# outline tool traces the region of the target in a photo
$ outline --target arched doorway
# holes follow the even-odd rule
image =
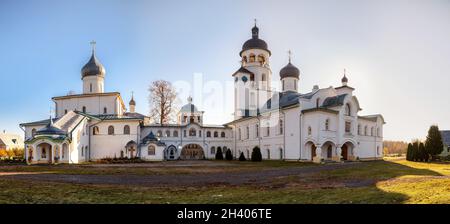
[[[126,144],[125,148],[127,152],[127,155],[129,155],[129,158],[133,158],[137,155],[136,154],[137,145],[135,141],[130,141]]]
[[[316,157],[316,146],[312,141],[308,141],[305,145],[305,153],[304,158],[308,159],[312,161],[313,161],[314,157]]]
[[[182,148],[180,156],[180,159],[185,160],[197,160],[204,159],[204,154],[203,149],[200,145],[196,144],[190,144],[186,145]]]
[[[326,141],[322,146],[322,157],[328,159],[326,160],[331,160],[335,154],[335,150],[332,150],[335,148],[335,144],[334,143],[330,141]]]
[[[166,150],[165,153],[167,161],[168,160],[175,160],[176,152],[177,154],[177,149],[174,145],[170,145]]]
[[[346,143],[342,145],[341,150],[341,155],[343,160],[346,161],[344,160],[349,160],[350,157],[353,156],[353,151],[354,145],[350,142],[346,142]]]
[[[36,159],[43,161],[48,161],[48,163],[52,163],[52,147],[50,144],[46,143],[42,143],[38,145],[37,146],[38,158]]]

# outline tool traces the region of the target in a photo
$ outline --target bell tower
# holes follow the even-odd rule
[[[242,49],[239,54],[241,58],[241,68],[233,74],[235,90],[234,91],[235,96],[234,100],[235,104],[234,116],[236,120],[242,117],[256,116],[259,108],[270,98],[272,85],[271,81],[272,77],[272,72],[270,66],[270,59],[271,53],[266,42],[259,38],[259,28],[258,28],[255,19],[255,24],[251,31],[252,35],[252,38],[246,41],[243,45]]]

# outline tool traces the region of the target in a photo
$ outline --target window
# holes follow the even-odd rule
[[[250,63],[255,62],[256,58],[257,57],[253,54],[250,54],[249,59],[249,61]]]
[[[368,133],[368,129],[367,124],[364,128],[364,135],[368,136],[367,135]]]
[[[93,135],[98,135],[99,133],[99,128],[96,126],[94,126],[93,129]]]
[[[310,125],[308,128],[308,135],[311,135],[312,133],[312,129]]]
[[[208,131],[207,130],[206,137],[211,137],[211,133],[212,132]]]
[[[148,147],[148,154],[149,156],[154,155],[155,155],[155,150],[156,152],[155,147],[156,146],[151,145],[149,146]]]
[[[66,115],[68,112],[66,108],[64,112],[65,112]]]
[[[247,57],[245,56],[243,56],[242,60],[245,64],[247,61]]]
[[[92,83],[90,83],[90,92],[92,92]]]
[[[187,137],[187,131],[185,130],[183,130],[183,136],[186,137]]]
[[[259,61],[262,66],[265,62],[265,57],[262,55],[258,55],[258,63]]]
[[[379,150],[379,146],[378,145],[376,150],[377,150],[376,154],[379,155],[380,155]]]
[[[238,139],[241,140],[241,128],[239,128],[238,133]]]
[[[224,138],[226,137],[225,132],[221,132],[221,137]]]
[[[246,139],[249,139],[250,131],[249,130],[249,126],[247,126],[246,129]]]
[[[108,129],[108,135],[114,135],[114,127],[113,126],[109,126]]]
[[[41,150],[41,158],[45,159],[46,157],[46,149],[44,146]]]
[[[279,122],[279,134],[283,134],[283,120],[280,119]]]
[[[216,147],[211,147],[210,152],[210,154],[214,155],[216,153],[215,148]]]
[[[380,137],[381,137],[380,133],[380,129],[378,127],[377,129],[376,133],[377,131],[377,136]]]
[[[361,135],[361,126],[359,123],[357,129],[357,134],[360,135]]]
[[[282,83],[282,89],[284,92],[285,88],[285,80],[283,78]]]
[[[279,150],[280,155],[280,159],[283,159],[283,150],[281,147]]]
[[[297,90],[297,80],[294,80],[294,90]]]
[[[178,131],[174,130],[176,131],[173,131],[173,137],[178,137]]]
[[[270,149],[267,149],[267,159],[270,159]]]
[[[350,104],[347,103],[345,107],[345,115],[350,116],[351,116],[351,109]]]
[[[196,130],[193,128],[192,127],[189,131],[189,136],[196,136]]]
[[[203,131],[199,130],[199,137],[202,137],[202,132]]]
[[[157,137],[162,137],[162,131],[160,130],[158,131],[157,132]]]
[[[168,130],[166,130],[165,135],[166,137],[170,137],[170,131]]]
[[[84,146],[82,146],[81,149],[81,157],[84,157]]]
[[[86,113],[86,107],[84,105],[82,108],[82,112],[85,113]]]
[[[31,132],[31,136],[34,137],[35,137],[36,133],[36,129],[34,127]]]
[[[320,104],[320,98],[317,98],[316,101],[316,108],[318,108]]]
[[[106,114],[107,114],[107,108],[105,106],[103,109],[103,113]]]
[[[125,125],[124,128],[123,132],[125,135],[129,135],[130,133],[130,126],[129,125]]]
[[[259,135],[259,126],[257,123],[255,127],[256,131],[256,136],[258,139]]]
[[[350,133],[351,131],[351,122],[347,121],[345,123],[345,131],[346,133]]]
[[[267,125],[266,130],[266,136],[270,136],[270,127],[269,123],[265,124]]]
[[[325,130],[328,131],[329,131],[329,123],[330,123],[329,119],[326,119],[325,124]]]
[[[214,137],[218,137],[218,132],[216,130],[214,133]]]
[[[374,127],[371,127],[371,136],[374,136]]]

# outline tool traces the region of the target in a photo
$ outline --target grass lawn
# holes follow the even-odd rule
[[[140,167],[136,168],[107,166],[103,167],[89,165],[81,166],[0,166],[0,203],[450,203],[450,163],[419,163],[402,160],[392,160],[390,161],[364,162],[361,166],[329,170],[324,170],[299,176],[295,175],[280,176],[267,183],[261,184],[248,184],[236,185],[215,184],[195,186],[157,187],[157,186],[92,184],[77,184],[61,182],[44,182],[2,177],[1,174],[7,174],[11,172],[29,172],[37,175],[41,173],[88,174],[102,175],[107,174],[135,174],[139,175],[194,174],[200,175],[213,173],[222,174],[229,172],[236,174],[243,171],[281,169],[288,169],[300,167],[317,167],[324,166],[306,163],[270,161],[259,163],[220,162],[210,161],[208,166],[200,166],[166,167],[157,163],[154,167]]]

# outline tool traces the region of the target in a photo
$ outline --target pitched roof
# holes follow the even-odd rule
[[[331,97],[327,97],[322,104],[322,107],[326,108],[331,107],[342,106],[345,98],[348,95],[346,94],[343,94],[339,95]]]
[[[445,130],[443,131],[439,131],[441,132],[442,140],[445,145],[450,146],[450,130]]]
[[[0,136],[0,142],[2,142],[8,147],[23,147],[23,140],[21,136],[16,134],[11,134],[1,133]]]
[[[254,73],[245,68],[241,66],[236,72],[234,72],[232,76],[233,76],[238,73],[255,74]]]

